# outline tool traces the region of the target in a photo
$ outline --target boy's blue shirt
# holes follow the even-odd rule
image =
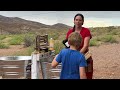
[[[87,66],[87,64],[85,58],[83,54],[76,50],[66,49],[62,49],[58,55],[56,59],[56,60],[58,63],[62,63],[62,69],[60,77],[60,79],[80,79],[79,71],[79,67],[83,67]]]

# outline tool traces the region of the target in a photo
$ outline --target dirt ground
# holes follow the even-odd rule
[[[105,44],[107,45],[103,45],[96,47],[90,47],[90,51],[92,52],[93,62],[94,70],[93,68],[94,72],[93,77],[95,79],[120,79],[120,72],[119,74],[120,70],[120,44],[107,44],[109,45]]]
[[[109,44],[98,46],[94,46],[89,48],[91,53],[92,53],[93,63],[94,68],[93,71],[94,69],[93,74],[93,79],[120,79],[120,72],[119,74],[120,70],[120,43],[118,44]],[[26,49],[21,46],[13,46],[9,49],[0,49],[0,56],[9,56],[17,52],[20,52],[25,50]]]
[[[26,50],[26,48],[23,48],[23,45],[11,45],[9,49],[0,49],[0,56],[10,56],[15,54],[18,53],[22,52]]]

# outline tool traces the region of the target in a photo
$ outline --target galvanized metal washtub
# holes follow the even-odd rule
[[[0,57],[0,60],[9,61],[16,61],[21,60],[19,61],[24,60],[31,60],[33,58],[30,56],[2,56],[4,57]]]
[[[27,75],[26,68],[29,63],[31,63],[32,57],[30,56],[4,56],[0,57],[0,76],[3,78],[11,78],[9,79],[13,78],[11,79],[16,78],[21,78],[19,77],[27,78]]]

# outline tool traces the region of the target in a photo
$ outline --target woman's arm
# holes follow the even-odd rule
[[[80,79],[87,79],[85,69],[85,67],[80,67],[79,71],[80,69]]]
[[[87,49],[88,49],[90,40],[90,37],[85,37],[84,42],[84,44],[81,50],[79,51],[84,54]]]
[[[56,57],[59,55],[56,55],[51,64],[51,65],[54,69],[59,63],[56,61]]]

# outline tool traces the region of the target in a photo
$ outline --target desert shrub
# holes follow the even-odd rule
[[[117,36],[120,37],[120,34]]]
[[[8,49],[9,47],[10,46],[3,43],[0,43],[0,49]]]
[[[54,44],[55,54],[58,54],[60,51],[61,50],[65,47],[62,43],[61,41],[56,41]]]
[[[24,38],[23,42],[24,40],[24,47],[28,47],[33,45],[35,42],[35,37],[36,36],[32,35],[28,34],[30,35],[25,35]]]
[[[96,39],[97,41],[101,41],[101,37],[99,36],[97,36]]]
[[[105,35],[105,36],[101,38],[101,41],[105,42],[116,43],[117,43],[117,40],[111,35]]]
[[[27,48],[27,55],[31,55],[34,50],[34,46],[31,46]]]
[[[111,31],[111,35],[118,35],[118,32],[116,31]]]
[[[9,42],[10,45],[20,45],[23,41],[23,36],[19,35],[13,35],[11,40]]]
[[[59,33],[52,33],[48,35],[48,39],[53,38],[55,40],[57,40],[59,37]]]
[[[97,46],[98,45],[98,41],[96,39],[92,39],[91,41],[90,39],[90,46]]]
[[[0,35],[0,40],[2,40],[6,38],[6,36],[4,35]]]

